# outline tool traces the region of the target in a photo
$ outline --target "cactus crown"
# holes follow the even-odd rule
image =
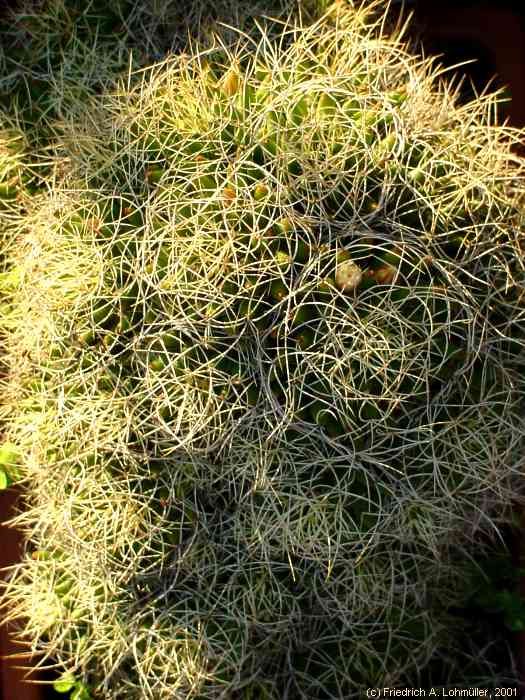
[[[281,43],[248,40],[165,61],[95,102],[84,123],[66,125],[74,168],[28,216],[31,232],[16,261],[25,281],[14,292],[24,323],[10,335],[12,418],[11,440],[23,449],[36,505],[20,516],[37,547],[7,584],[20,615],[32,610],[25,632],[112,697],[138,698],[167,691],[180,698],[254,697],[342,697],[388,677],[390,683],[412,680],[445,637],[435,612],[461,591],[461,573],[449,563],[453,552],[466,546],[475,531],[495,526],[516,485],[523,441],[523,166],[510,150],[518,132],[493,124],[494,95],[460,107],[452,85],[437,81],[439,68],[408,53],[400,34],[384,37],[379,2],[370,8],[331,12],[310,27],[284,26]]]

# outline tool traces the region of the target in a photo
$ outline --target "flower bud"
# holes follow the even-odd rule
[[[350,260],[347,260],[338,265],[335,272],[335,284],[343,293],[348,293],[356,289],[362,281],[362,272],[361,268]]]

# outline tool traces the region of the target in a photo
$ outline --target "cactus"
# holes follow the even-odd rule
[[[26,205],[33,188],[33,178],[26,157],[26,140],[16,121],[10,118],[4,113],[0,111],[0,314],[1,318],[0,333],[0,382],[8,369],[9,361],[6,357],[4,344],[9,331],[17,321],[13,303],[13,294],[21,283],[20,269],[11,264],[10,253],[17,244],[19,233],[20,213]],[[19,467],[21,456],[17,446],[12,442],[0,442],[0,489],[6,488],[21,478]]]
[[[101,88],[110,78],[127,67],[125,22],[134,4],[124,0],[112,3],[110,7],[101,2],[81,3],[71,0],[45,0],[30,2],[26,1],[7,9],[0,20],[0,61],[2,68],[0,79],[0,100],[6,110],[16,109],[27,128],[28,137],[37,143],[52,138],[51,123],[68,111],[75,103]]]
[[[19,319],[6,338],[10,372],[5,394],[9,442],[16,446],[34,504],[12,521],[26,526],[33,549],[5,582],[5,598],[26,621],[21,633],[75,678],[107,698],[350,698],[379,683],[414,683],[453,633],[441,611],[463,599],[465,580],[456,556],[469,552],[476,534],[495,531],[508,517],[522,467],[525,430],[523,403],[524,317],[523,163],[511,150],[520,133],[489,122],[495,95],[461,107],[431,61],[410,55],[399,34],[384,35],[380,3],[354,10],[339,3],[313,25],[284,26],[281,45],[261,31],[255,52],[249,41],[168,59],[93,101],[87,117],[64,124],[72,168],[31,211],[19,214],[29,234],[12,256],[23,281],[12,293]]]
[[[236,35],[228,25],[244,27],[245,31],[253,30],[254,16],[260,19],[267,14],[287,15],[300,12],[306,17],[317,16],[327,0],[259,0],[255,2],[239,2],[235,0],[178,2],[145,0],[116,0],[109,4],[101,0],[92,0],[87,4],[78,0],[23,0],[11,8],[7,8],[0,18],[0,105],[8,111],[15,106],[27,128],[30,139],[42,146],[55,136],[58,123],[92,94],[99,92],[118,75],[149,64],[171,52],[179,52],[190,49],[193,43],[212,44],[214,33],[219,32],[229,41]]]

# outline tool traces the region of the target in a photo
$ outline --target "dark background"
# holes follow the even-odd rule
[[[427,55],[443,54],[442,62],[446,65],[452,65],[474,58],[478,61],[457,70],[470,77],[478,90],[482,90],[489,80],[498,75],[493,87],[508,86],[512,97],[508,110],[509,123],[513,126],[522,127],[525,123],[525,1],[515,2],[508,0],[440,0],[436,2],[429,0],[409,0],[404,3],[406,9],[414,13],[414,22],[410,34],[421,41]]]

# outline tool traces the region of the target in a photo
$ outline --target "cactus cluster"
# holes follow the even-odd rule
[[[191,49],[192,42],[211,42],[213,31],[217,31],[230,40],[236,36],[230,25],[249,31],[253,28],[253,19],[267,14],[287,16],[296,11],[308,18],[319,15],[327,0],[241,0],[205,0],[177,2],[170,0],[118,0],[108,3],[103,0],[22,0],[0,12],[0,105],[7,110],[15,110],[23,121],[30,139],[42,146],[56,136],[57,122],[72,110],[80,109],[90,94],[101,91],[119,75],[156,61],[168,53]]]
[[[285,24],[280,42],[246,36],[234,49],[223,44],[163,61],[94,100],[63,127],[70,168],[36,204],[19,214],[26,235],[12,255],[18,282],[9,288],[13,321],[6,339],[9,374],[4,389],[8,411],[7,439],[18,448],[32,503],[16,517],[33,546],[5,585],[13,616],[27,618],[19,633],[107,698],[343,698],[380,684],[419,684],[423,669],[445,645],[453,645],[453,617],[442,612],[466,595],[462,560],[478,533],[497,531],[520,492],[524,441],[525,262],[523,163],[512,151],[521,134],[493,122],[495,95],[462,106],[434,63],[409,54],[400,31],[385,36],[380,2],[366,8],[335,9],[310,26]]]

